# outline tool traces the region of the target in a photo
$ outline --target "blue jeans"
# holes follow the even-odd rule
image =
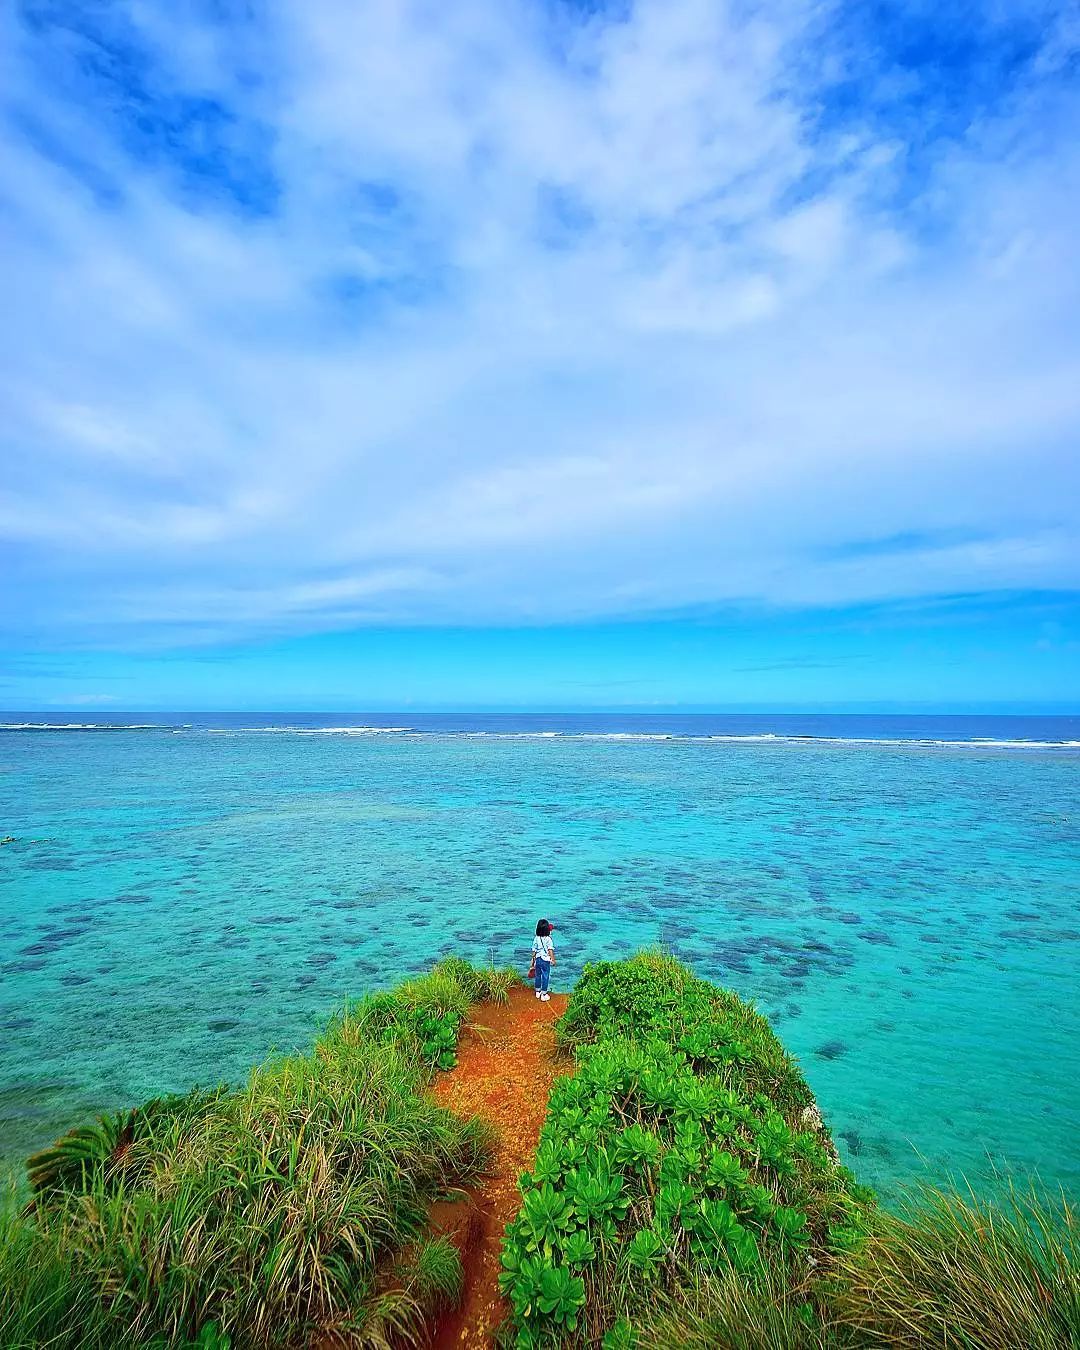
[[[537,992],[547,992],[549,988],[551,966],[551,962],[537,956],[535,963],[534,984]]]

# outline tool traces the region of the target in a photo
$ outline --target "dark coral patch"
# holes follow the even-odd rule
[[[20,961],[11,962],[0,968],[0,973],[9,974],[30,973],[42,970],[46,967],[46,961],[39,959],[29,959]]]
[[[863,1147],[862,1139],[859,1133],[853,1129],[839,1131],[839,1135],[844,1141],[853,1156],[858,1156],[862,1153]]]
[[[880,930],[865,930],[858,935],[860,940],[876,945],[885,946],[891,946],[895,945],[891,936],[887,933]]]

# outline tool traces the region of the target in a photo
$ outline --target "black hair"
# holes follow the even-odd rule
[[[551,925],[546,919],[542,919],[537,923],[536,930],[536,936],[541,937],[549,936],[552,930]]]

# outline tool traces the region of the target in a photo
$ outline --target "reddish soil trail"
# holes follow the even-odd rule
[[[447,1206],[435,1222],[448,1230],[461,1247],[466,1282],[461,1306],[439,1320],[430,1343],[437,1350],[466,1346],[474,1350],[492,1346],[494,1333],[506,1310],[498,1289],[499,1255],[504,1227],[519,1209],[518,1177],[532,1162],[553,1079],[570,1068],[555,1063],[553,1024],[566,1008],[567,995],[553,994],[549,1003],[536,1000],[532,988],[514,988],[506,1005],[486,1003],[474,1009],[459,1043],[457,1067],[438,1077],[433,1090],[437,1101],[460,1114],[482,1116],[498,1131],[498,1144],[491,1175],[469,1194],[463,1205]]]

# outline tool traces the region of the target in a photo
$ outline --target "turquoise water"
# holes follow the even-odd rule
[[[863,1179],[891,1190],[902,1181],[962,1172],[986,1187],[992,1165],[1033,1173],[1080,1196],[1080,997],[1080,754],[1077,749],[889,742],[301,732],[214,732],[0,732],[0,833],[15,837],[0,849],[0,1155],[20,1157],[84,1115],[201,1081],[238,1078],[269,1049],[302,1046],[340,998],[390,983],[448,951],[525,966],[534,919],[544,913],[557,924],[558,980],[568,985],[583,962],[663,940],[701,974],[756,999],[802,1064],[847,1159]]]

